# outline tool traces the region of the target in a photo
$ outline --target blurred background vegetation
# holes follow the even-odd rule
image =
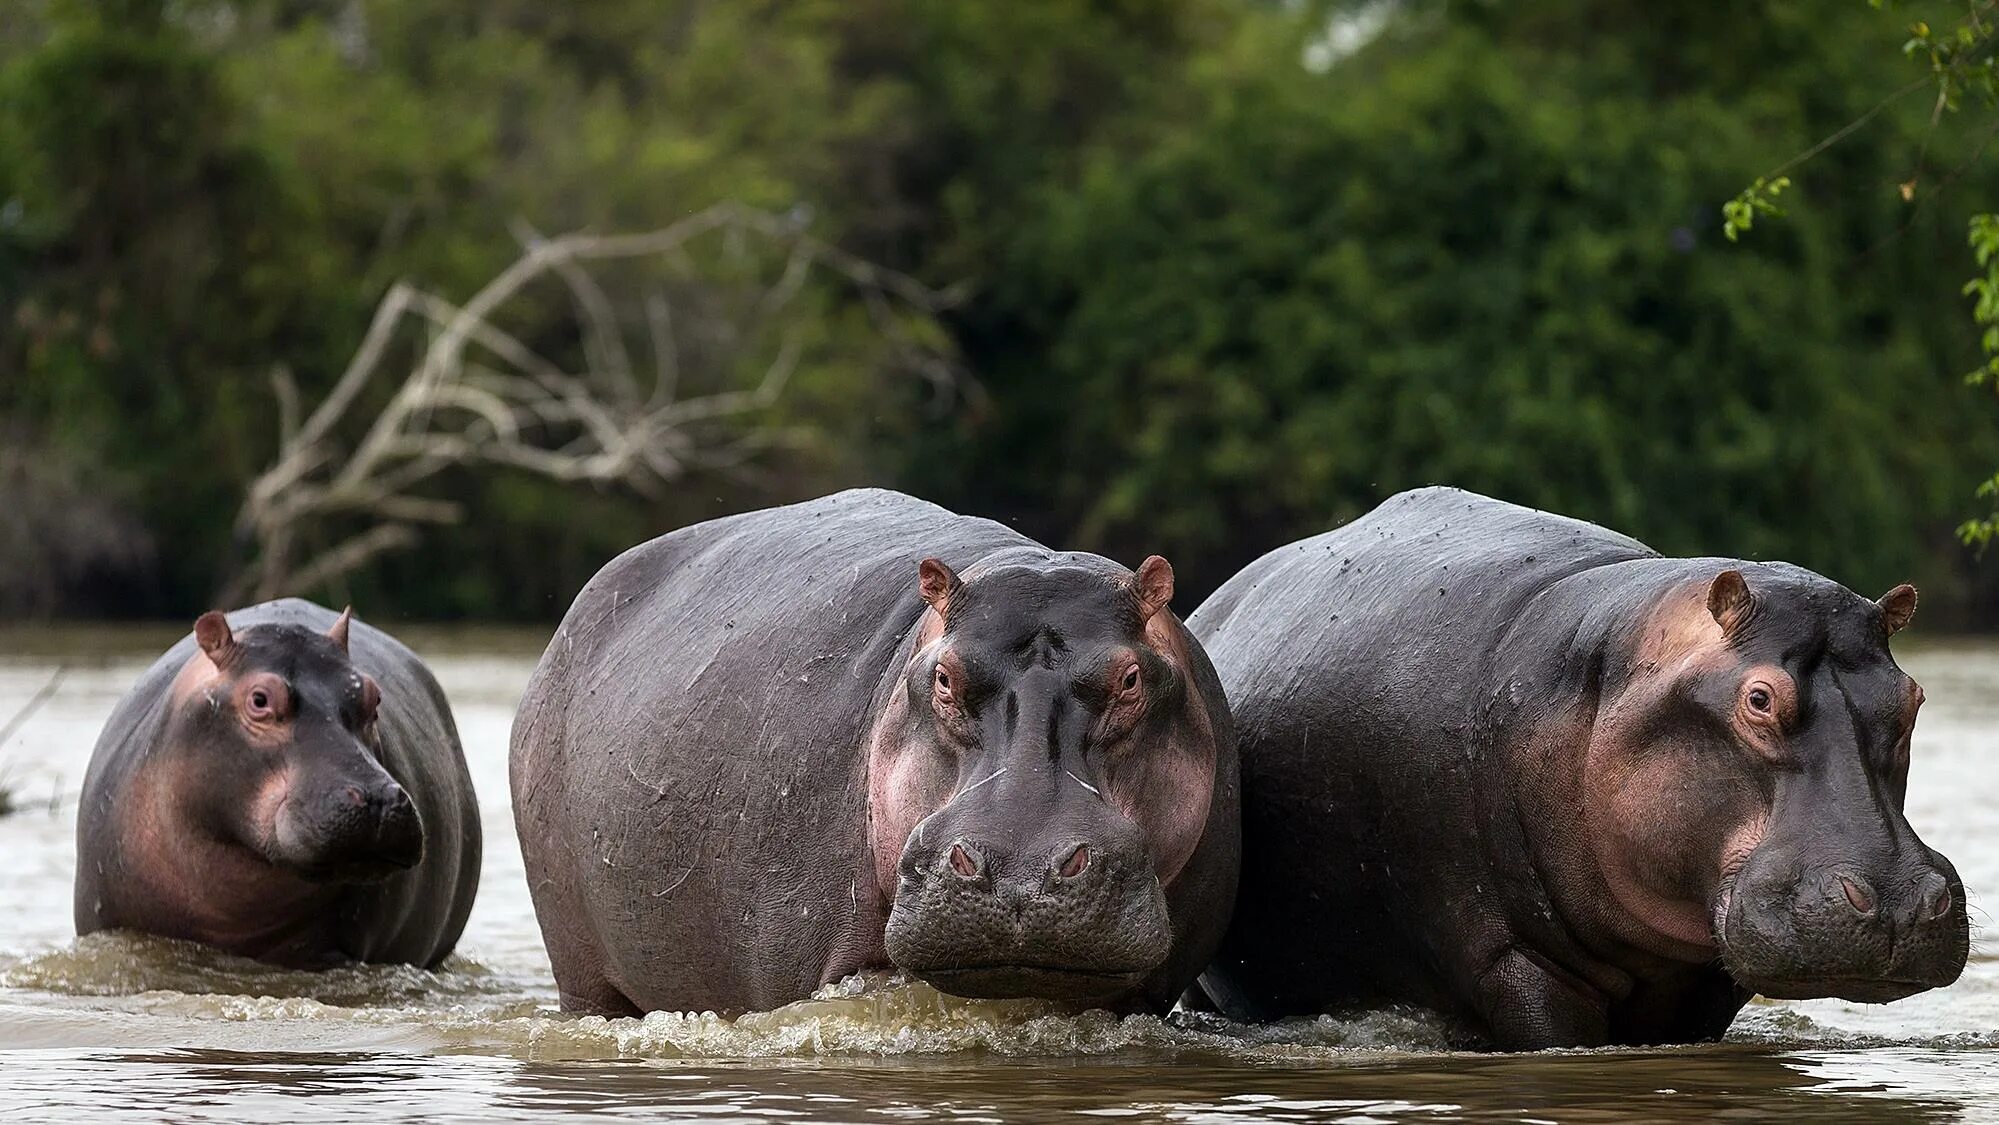
[[[948,386],[893,370],[840,293],[799,306],[817,342],[770,419],[789,439],[742,466],[692,475],[653,493],[468,469],[437,483],[468,517],[313,594],[399,617],[547,619],[616,550],[689,521],[872,482],[1011,522],[1050,544],[1175,561],[1183,610],[1262,550],[1350,519],[1401,488],[1441,481],[1609,524],[1668,552],[1791,559],[1871,595],[1913,578],[1938,632],[1999,625],[1993,578],[1952,535],[1999,458],[1999,407],[1960,376],[1980,355],[1960,284],[1973,271],[1964,222],[1999,198],[1999,164],[1977,161],[1985,137],[1932,130],[1927,104],[1895,105],[1816,159],[1785,199],[1791,214],[1736,245],[1721,237],[1721,202],[1921,74],[1897,50],[1908,15],[1853,2],[1053,0],[591,0],[16,0],[0,5],[0,615],[187,616],[207,606],[246,550],[235,523],[246,487],[278,455],[280,367],[310,402],[331,387],[398,278],[461,302],[521,254],[520,231],[643,231],[728,200],[782,214],[827,243],[958,295],[929,325],[962,374]],[[553,356],[583,347],[555,300],[514,327]]]

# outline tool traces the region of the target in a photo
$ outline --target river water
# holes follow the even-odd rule
[[[560,1016],[524,881],[507,802],[506,749],[512,710],[542,638],[495,631],[401,633],[428,660],[451,698],[481,799],[487,844],[483,885],[459,952],[441,971],[372,967],[311,974],[270,969],[175,943],[102,935],[78,941],[72,932],[73,799],[101,724],[129,683],[177,635],[170,629],[23,631],[0,631],[0,724],[40,694],[46,700],[0,747],[0,786],[14,792],[15,812],[0,819],[0,1120],[443,1120],[580,1115],[713,1121],[1007,1121],[1067,1115],[1201,1122],[1451,1120],[1575,1121],[1740,1119],[1787,1111],[1827,1120],[1999,1121],[1999,959],[1981,892],[1999,886],[1999,645],[1944,643],[1907,647],[1901,659],[1929,694],[1915,743],[1908,813],[1921,835],[1956,861],[1970,891],[1975,931],[1971,966],[1955,987],[1879,1008],[1832,1001],[1752,1004],[1723,1044],[1684,1049],[1477,1056],[1443,1050],[1441,1029],[1418,1012],[1386,1012],[1251,1028],[1214,1020],[1067,1015],[1030,1002],[966,1002],[894,979],[851,980],[786,1009],[729,1020],[689,1013],[610,1021]]]

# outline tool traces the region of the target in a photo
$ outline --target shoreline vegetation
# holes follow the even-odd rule
[[[657,230],[721,204],[779,218],[790,232],[951,299],[879,316],[879,301],[844,278],[793,275],[787,248],[728,237],[659,259],[539,278],[485,323],[558,371],[632,380],[636,418],[665,382],[681,400],[742,402],[654,479],[530,470],[476,457],[435,466],[392,516],[334,501],[285,534],[300,561],[422,524],[421,547],[376,554],[287,590],[385,619],[551,621],[602,562],[634,542],[715,515],[879,483],[1129,563],[1155,552],[1171,558],[1190,604],[1263,549],[1352,519],[1403,487],[1444,482],[1603,524],[1669,553],[1785,559],[1866,591],[1910,580],[1952,632],[1999,628],[1999,584],[1956,536],[1999,456],[1999,409],[1961,376],[1982,354],[1961,281],[1973,269],[1965,222],[1999,195],[1978,138],[1935,131],[1918,97],[1887,107],[1818,156],[1785,195],[1788,217],[1737,243],[1724,238],[1722,205],[1785,154],[1854,122],[1924,69],[1881,45],[1930,5],[1641,5],[1629,0],[1239,2],[713,5],[613,0],[573,11],[465,0],[33,0],[0,13],[0,469],[12,501],[0,514],[0,618],[191,619],[258,558],[258,529],[239,518],[288,434],[367,350],[371,317],[398,286],[460,303],[551,240]],[[366,387],[321,443],[342,464],[397,407],[397,382]],[[415,327],[386,341],[382,363],[422,373],[431,339]],[[1910,154],[1953,175],[1904,198]],[[462,354],[473,380],[520,375],[476,347]],[[773,289],[789,294],[761,344],[742,347]],[[489,401],[463,395],[445,413],[472,433]],[[580,434],[547,417],[531,438],[559,451]],[[783,394],[755,398],[781,357]]]

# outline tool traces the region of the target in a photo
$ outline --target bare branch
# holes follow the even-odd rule
[[[292,589],[315,589],[344,577],[378,555],[414,545],[418,537],[412,528],[400,524],[382,524],[371,528],[319,556],[287,577]],[[262,597],[276,596],[276,591],[264,591]]]
[[[67,665],[58,665],[53,671],[48,681],[4,725],[0,725],[0,747],[4,745],[54,694],[68,671]]]
[[[398,281],[386,294],[351,362],[301,425],[297,390],[281,367],[272,376],[280,408],[280,451],[248,490],[237,525],[256,539],[258,553],[227,589],[264,597],[316,589],[418,540],[418,527],[456,523],[464,511],[449,500],[421,493],[449,470],[500,466],[563,482],[626,487],[650,495],[692,472],[736,472],[759,453],[796,442],[799,435],[770,414],[808,355],[793,305],[815,278],[859,301],[879,337],[873,346],[940,389],[977,393],[940,345],[925,344],[910,326],[946,307],[951,297],[805,235],[791,219],[723,202],[656,231],[620,235],[573,234],[550,239],[516,223],[522,255],[461,305]],[[530,287],[551,280],[566,289],[582,343],[582,369],[571,371],[525,341],[551,337],[551,326],[502,328],[509,303]],[[676,275],[675,286],[649,283],[628,327],[592,263],[645,262]],[[303,532],[332,522],[349,530],[340,544],[295,566],[292,559]],[[653,369],[642,377],[632,363],[626,333],[643,333]],[[399,340],[410,340],[412,365],[397,372],[388,366]],[[726,263],[721,278],[701,276],[700,262],[720,254]],[[370,416],[359,412],[362,402],[381,403]]]

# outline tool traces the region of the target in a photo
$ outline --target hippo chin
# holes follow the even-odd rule
[[[1954,982],[1966,963],[1969,930],[1963,889],[1952,865],[1918,838],[1903,815],[1911,735],[1923,692],[1894,662],[1887,642],[1914,614],[1916,591],[1901,585],[1875,602],[1793,565],[1666,557],[1599,527],[1443,488],[1403,493],[1347,527],[1273,551],[1232,579],[1189,619],[1220,672],[1242,734],[1245,866],[1235,919],[1202,986],[1231,1015],[1265,1018],[1387,1001],[1425,1004],[1459,1017],[1481,1042],[1507,1049],[1695,1041],[1719,1036],[1751,995],[1883,1002]]]
[[[449,710],[434,680],[413,654],[382,632],[310,603],[288,599],[198,619],[193,633],[160,659],[118,705],[96,745],[79,803],[76,920],[79,935],[117,927],[203,942],[243,956],[307,968],[351,960],[436,964],[454,947],[473,902],[481,849],[477,809]]]
[[[865,968],[898,968],[958,996],[1025,997],[1163,1011],[1214,953],[1235,887],[1237,828],[1233,727],[1207,658],[1169,610],[1172,570],[1155,556],[1134,573],[1097,556],[1050,552],[1006,528],[890,492],[866,490],[696,525],[635,548],[608,565],[581,593],[535,672],[515,722],[511,778],[531,889],[565,1008],[614,1015],[664,1009],[733,1012],[776,1007]]]

